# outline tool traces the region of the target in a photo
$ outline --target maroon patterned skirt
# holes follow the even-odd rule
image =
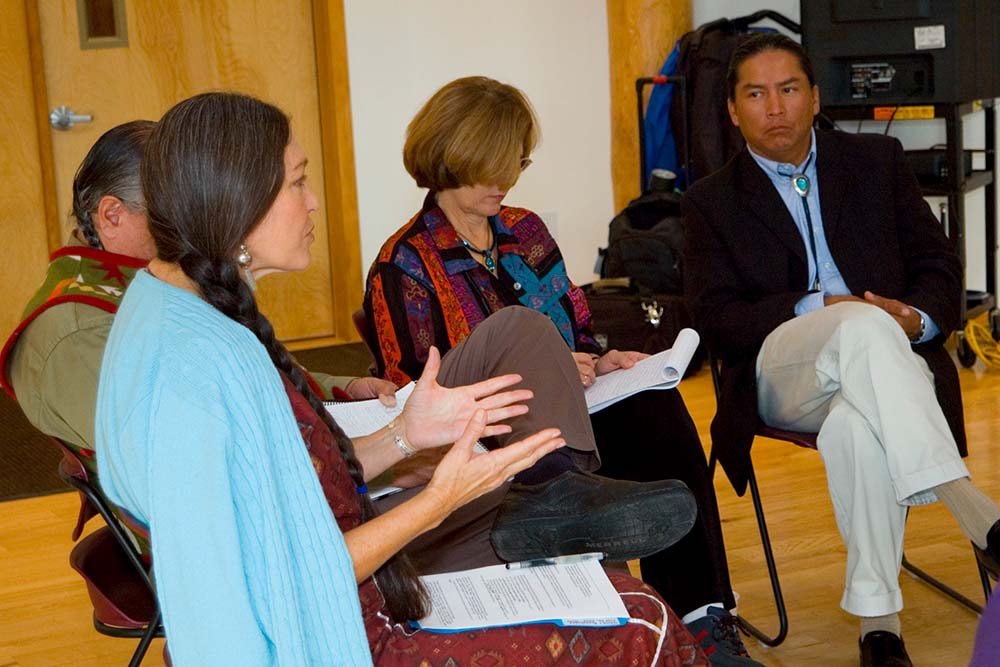
[[[563,627],[552,624],[535,624],[446,634],[415,630],[389,621],[381,594],[372,577],[358,585],[361,609],[374,664],[378,667],[522,667],[598,665],[609,667],[650,667],[708,666],[708,660],[684,625],[653,589],[625,574],[609,573],[610,580],[621,595],[631,619],[626,625],[606,628],[582,627]],[[355,487],[336,443],[335,436],[303,397],[286,378],[286,390],[325,495],[342,531],[346,532],[360,523],[360,506]]]
[[[546,666],[675,667],[692,665],[707,666],[708,661],[684,625],[651,588],[626,574],[609,573],[610,580],[621,595],[632,621],[623,626],[604,628],[559,626],[552,624],[536,624],[444,634],[413,630],[397,624],[392,626],[376,608],[381,602],[381,596],[370,579],[360,587],[363,613],[374,663],[378,667],[537,667]]]

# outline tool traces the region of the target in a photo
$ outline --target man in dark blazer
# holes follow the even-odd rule
[[[752,37],[734,52],[727,82],[729,113],[749,145],[718,172],[692,185],[682,203],[686,229],[685,290],[703,339],[722,364],[719,408],[712,426],[713,448],[738,493],[745,492],[751,443],[759,418],[773,427],[817,433],[837,522],[848,552],[847,579],[841,606],[861,619],[862,665],[910,665],[900,636],[898,612],[903,606],[898,581],[906,507],[939,499],[951,510],[970,539],[994,559],[1000,552],[1000,508],[972,485],[961,457],[966,450],[958,375],[942,344],[959,322],[963,267],[925,201],[895,138],[813,130],[812,123],[820,103],[809,58],[797,43],[779,34],[765,33]]]

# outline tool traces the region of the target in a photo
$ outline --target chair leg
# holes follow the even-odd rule
[[[161,626],[161,617],[159,609],[157,609],[150,621],[145,632],[142,636],[137,646],[129,663],[129,667],[139,667],[144,659],[153,638],[157,636],[158,631]]]
[[[977,559],[977,566],[984,594],[984,598],[988,602],[992,592],[992,585],[989,570],[986,569],[981,562]]]
[[[983,607],[920,568],[914,565],[907,559],[904,551],[901,564],[902,568],[916,577],[939,591],[976,614],[981,614],[983,611]],[[984,583],[984,590],[988,600],[989,592],[988,576]],[[984,577],[984,571],[981,564],[977,563],[980,569],[980,576]]]
[[[772,637],[765,634],[742,616],[738,617],[739,625],[744,631],[766,645],[773,647],[777,646],[785,640],[788,630],[788,621],[786,608],[781,589],[772,548],[767,527],[755,474],[751,467],[748,480],[764,553],[779,621],[779,629],[777,634]]]

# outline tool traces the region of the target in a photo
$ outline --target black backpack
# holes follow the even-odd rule
[[[601,268],[601,278],[630,277],[633,283],[652,292],[663,294],[680,294],[682,290],[682,256],[684,241],[680,207],[680,195],[672,192],[653,191],[631,201],[625,209],[612,220],[609,226],[609,242]]]
[[[734,21],[719,19],[686,34],[678,42],[679,53],[677,74],[685,77],[687,124],[690,139],[688,173],[688,184],[709,175],[724,165],[730,158],[741,150],[745,142],[738,128],[731,123],[726,102],[728,95],[725,81],[732,52],[744,41],[750,38],[750,33],[742,32]],[[671,102],[670,119],[673,127],[684,127],[684,107],[679,95],[675,95]],[[683,132],[677,132],[675,138],[679,155],[683,155],[686,139]]]
[[[747,16],[730,20],[723,18],[707,23],[688,33],[678,40],[677,74],[685,77],[686,105],[682,103],[681,96],[675,94],[671,99],[670,122],[673,128],[687,128],[688,136],[682,131],[673,130],[679,156],[688,154],[687,180],[689,184],[718,170],[743,147],[745,142],[738,128],[731,123],[726,102],[728,95],[726,80],[730,58],[737,47],[752,36],[754,31],[774,29],[751,27],[756,23],[768,18],[795,34],[802,34],[799,24],[772,10],[761,10]],[[690,149],[685,154],[685,143],[690,138]]]

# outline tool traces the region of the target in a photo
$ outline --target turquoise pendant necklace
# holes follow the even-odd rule
[[[459,234],[459,238],[466,249],[483,257],[485,268],[492,273],[496,274],[496,263],[493,256],[497,243],[496,234],[493,232],[492,225],[490,225],[490,235],[491,239],[490,244],[487,248],[481,249],[474,246]]]

